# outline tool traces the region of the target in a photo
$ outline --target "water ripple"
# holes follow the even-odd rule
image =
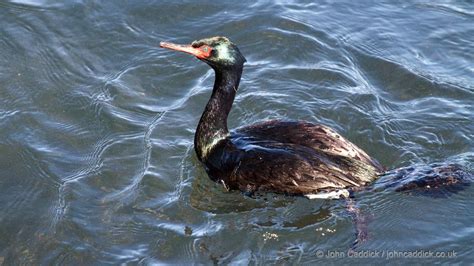
[[[455,163],[473,170],[474,81],[472,12],[469,3],[450,1],[431,3],[416,0],[397,4],[386,2],[360,3],[356,1],[255,1],[251,3],[132,1],[74,1],[16,0],[0,2],[0,137],[0,201],[5,203],[1,214],[0,263],[9,264],[210,264],[311,264],[328,262],[314,256],[318,250],[347,250],[354,240],[354,225],[343,201],[310,201],[301,197],[267,194],[249,197],[211,181],[193,152],[193,135],[203,109],[211,93],[214,75],[207,65],[190,56],[158,48],[159,41],[166,40],[183,43],[213,35],[225,35],[237,44],[247,59],[239,92],[229,118],[229,129],[268,119],[302,119],[331,126],[391,169],[434,162]],[[459,255],[449,263],[464,263],[473,256],[469,248],[474,232],[470,224],[472,217],[472,186],[443,200],[390,191],[362,191],[356,194],[356,204],[369,218],[369,238],[362,249],[455,250]],[[347,264],[356,261],[349,258],[331,260]]]

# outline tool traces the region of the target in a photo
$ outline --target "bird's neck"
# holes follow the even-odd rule
[[[223,70],[217,69],[215,71],[215,81],[211,97],[206,106],[197,128],[194,141],[195,150],[200,161],[205,160],[208,154],[216,143],[217,144],[220,140],[227,138],[229,134],[227,126],[227,118],[232,106],[239,84],[242,72],[242,66],[237,68]]]

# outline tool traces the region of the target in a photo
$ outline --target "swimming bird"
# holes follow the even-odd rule
[[[230,131],[227,125],[227,119],[236,95],[246,59],[235,44],[225,37],[213,37],[195,41],[188,45],[183,45],[166,42],[160,42],[161,47],[187,53],[208,64],[215,71],[215,81],[212,93],[198,124],[194,140],[194,146],[197,157],[204,165],[209,177],[213,180],[220,183],[228,190],[238,190],[251,194],[257,191],[283,193],[289,195],[303,195],[309,198],[332,198],[347,197],[349,193],[348,189],[362,187],[374,181],[385,170],[382,165],[357,146],[327,126],[304,121],[282,120],[271,120],[241,127]]]
[[[210,178],[220,183],[228,190],[240,190],[249,195],[257,191],[280,193],[325,199],[346,198],[346,209],[351,215],[355,224],[356,238],[351,248],[355,248],[368,239],[367,216],[357,208],[351,192],[363,189],[380,177],[379,181],[372,185],[372,191],[388,190],[433,196],[448,196],[463,190],[468,187],[474,178],[474,174],[458,164],[446,163],[413,166],[395,169],[387,172],[380,163],[354,144],[329,127],[305,121],[283,120],[269,120],[228,131],[227,119],[237,92],[246,59],[235,44],[225,37],[213,37],[192,42],[189,46],[163,42],[159,43],[161,47],[188,53],[209,65],[215,71],[215,81],[211,96],[205,108],[197,127],[194,140],[194,146],[197,157],[203,164]]]

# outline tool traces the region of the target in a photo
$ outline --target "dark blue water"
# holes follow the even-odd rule
[[[262,120],[279,118],[302,119],[331,126],[390,168],[437,162],[457,163],[469,170],[474,169],[474,3],[470,1],[236,1],[79,1],[19,0],[0,2],[0,264],[11,265],[49,264],[80,265],[177,263],[295,264],[304,263],[466,263],[474,261],[474,185],[447,198],[434,198],[390,191],[362,192],[357,195],[357,206],[370,217],[369,238],[357,251],[380,252],[370,258],[349,258],[348,250],[354,240],[354,226],[343,201],[310,200],[271,194],[254,199],[237,192],[230,192],[209,180],[193,151],[193,135],[202,111],[210,95],[214,77],[208,66],[189,56],[158,48],[159,41],[190,42],[196,39],[218,35],[228,36],[247,58],[240,90],[229,118],[229,127],[233,128]],[[445,252],[426,258],[415,257],[389,258],[388,252]]]

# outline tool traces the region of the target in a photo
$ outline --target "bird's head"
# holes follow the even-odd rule
[[[166,42],[161,42],[160,47],[166,48],[191,54],[210,65],[213,69],[222,69],[239,67],[241,68],[246,61],[245,57],[240,52],[236,45],[231,42],[227,37],[213,37],[199,40],[193,42],[189,45],[183,45]]]

